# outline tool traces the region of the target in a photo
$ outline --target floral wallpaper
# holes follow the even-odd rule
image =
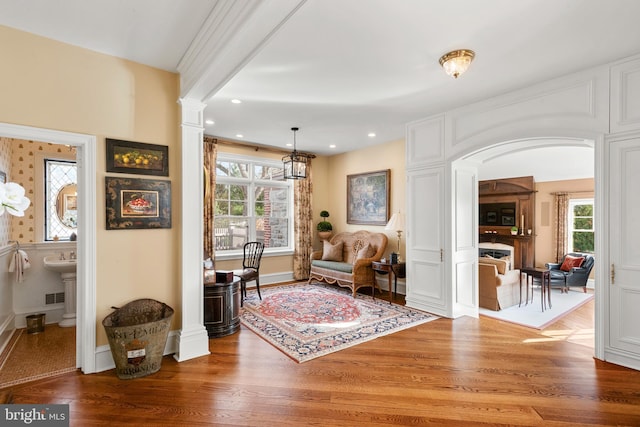
[[[0,219],[0,245],[6,245],[8,241],[16,240],[22,243],[35,242],[35,234],[34,205],[41,202],[35,199],[35,153],[61,153],[68,149],[67,147],[50,143],[12,139],[13,138],[0,137],[0,171],[6,173],[7,181],[15,182],[25,187],[25,195],[31,200],[32,204],[25,212],[25,217],[14,217],[10,215],[3,215]]]
[[[8,179],[10,175],[11,155],[11,139],[3,137],[0,137],[0,171],[6,173]],[[11,215],[4,215],[0,217],[0,245],[5,246],[11,238]]]

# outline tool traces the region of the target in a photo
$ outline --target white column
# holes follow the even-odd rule
[[[174,356],[175,360],[182,361],[209,354],[209,343],[208,336],[204,323],[202,267],[203,253],[203,175],[202,171],[203,163],[203,111],[206,105],[197,100],[186,98],[180,98],[182,122],[182,148],[181,152],[182,180],[181,190],[182,194],[181,278],[182,300],[181,311],[182,319],[182,328],[179,333],[178,340],[178,351]]]

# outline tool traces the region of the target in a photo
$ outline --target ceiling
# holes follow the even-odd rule
[[[297,149],[323,155],[335,154],[404,138],[405,123],[590,67],[640,53],[640,0],[517,0],[306,0],[252,56],[206,103],[205,118],[216,123],[207,126],[205,133],[223,138],[284,148],[294,140],[290,127],[298,126]],[[214,8],[233,0],[93,0],[1,0],[0,5],[0,24],[174,72]],[[456,80],[446,75],[437,62],[442,54],[457,48],[473,49],[477,55],[468,72]],[[235,0],[268,8],[284,0]],[[231,103],[232,98],[243,101],[239,104]],[[543,155],[547,160],[558,156]]]

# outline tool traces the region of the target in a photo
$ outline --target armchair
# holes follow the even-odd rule
[[[550,271],[551,287],[561,287],[562,292],[568,292],[570,287],[582,287],[586,294],[586,285],[591,271],[594,265],[595,261],[594,257],[590,254],[578,253],[568,253],[563,258],[561,263],[549,263],[545,264],[546,268]],[[584,258],[579,267],[571,266],[571,261],[576,258]]]

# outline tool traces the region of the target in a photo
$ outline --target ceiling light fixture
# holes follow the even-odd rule
[[[237,104],[241,104],[242,102],[241,100],[237,99],[233,99],[232,98],[231,103]]]
[[[455,50],[445,54],[439,60],[440,65],[442,66],[446,73],[456,79],[468,69],[475,56],[475,52],[468,49],[463,49],[459,50]]]
[[[306,179],[306,168],[308,160],[316,156],[314,156],[309,154],[296,152],[296,132],[300,129],[296,127],[291,127],[294,136],[293,143],[294,150],[288,155],[283,157],[282,159],[284,167],[284,179]]]

